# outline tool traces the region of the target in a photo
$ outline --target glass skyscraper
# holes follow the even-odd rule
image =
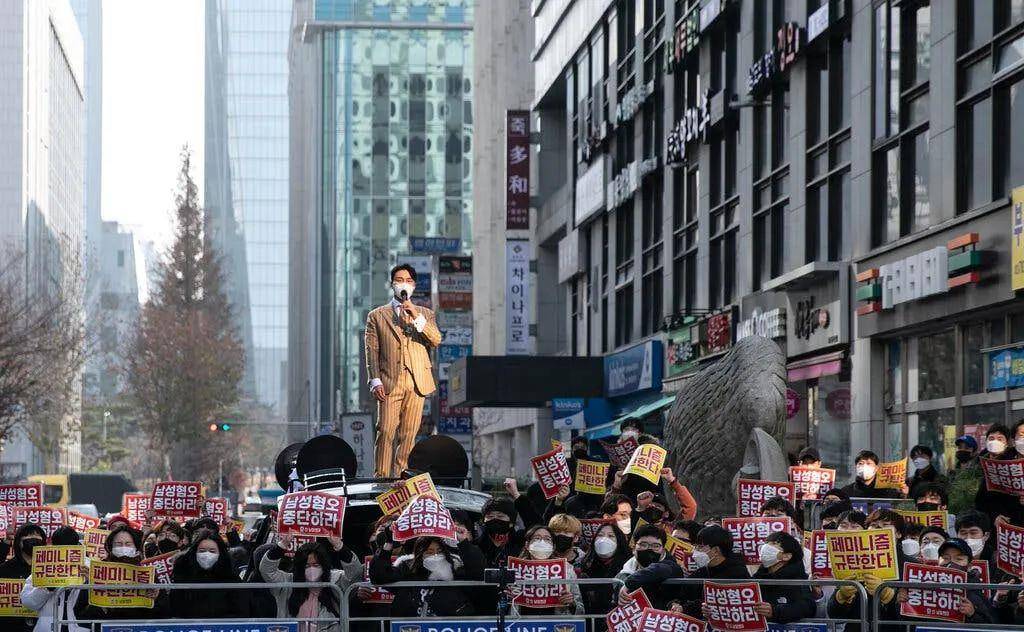
[[[367,311],[390,300],[388,272],[400,255],[409,253],[409,237],[459,237],[463,253],[471,252],[472,55],[473,0],[322,0],[296,1],[291,50],[293,131],[297,121],[309,120],[319,135],[292,139],[293,192],[304,184],[295,167],[316,165],[315,192],[308,201],[316,207],[315,219],[305,216],[306,203],[292,204],[292,227],[307,226],[308,242],[297,236],[292,243],[293,284],[302,279],[308,287],[293,291],[292,314],[309,313],[316,315],[291,333],[291,358],[305,366],[291,366],[290,410],[325,420],[338,413],[368,410],[363,363],[363,332]]]
[[[245,392],[283,415],[283,393],[287,362],[288,300],[288,74],[287,57],[291,4],[280,0],[206,0],[205,199],[210,237],[221,255],[228,291],[246,352]]]

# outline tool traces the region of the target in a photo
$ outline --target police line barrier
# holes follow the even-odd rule
[[[909,630],[912,625],[917,632],[979,632],[989,630],[1024,630],[1024,625],[997,623],[989,624],[949,622],[919,618],[911,618],[900,620],[880,620],[880,599],[872,599],[872,630],[878,632],[882,627],[893,628],[905,628]],[[915,582],[890,580],[882,582],[876,590],[876,595],[886,587],[899,591],[901,589],[919,589],[929,591],[941,590],[945,591],[956,590],[974,591],[983,590],[1018,592],[1024,588],[1021,584],[975,583],[940,584],[933,582]]]
[[[244,624],[242,629],[258,632],[297,632],[299,622],[323,622],[337,625],[337,630],[346,630],[343,615],[346,611],[343,605],[348,595],[334,582],[293,582],[259,583],[232,582],[226,583],[118,584],[85,584],[54,588],[46,605],[52,619],[51,632],[60,632],[62,625],[76,625],[108,632],[193,632],[200,623],[204,632],[233,632],[239,629],[238,624]],[[172,612],[165,618],[125,619],[79,619],[61,615],[61,607],[72,592],[77,597],[83,591],[94,589],[98,591],[152,591],[156,599],[158,592],[180,590],[214,590],[271,591],[283,588],[313,588],[326,589],[336,593],[339,600],[338,616],[307,618],[289,617],[285,619],[267,618],[209,619],[189,619],[177,617]],[[73,612],[75,603],[68,603],[68,611]]]

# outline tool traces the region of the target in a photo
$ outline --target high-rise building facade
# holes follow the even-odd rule
[[[268,0],[206,0],[205,159],[204,191],[209,237],[222,258],[229,297],[247,357],[243,389],[258,402],[269,406],[279,415],[284,414],[284,387],[287,363],[288,301],[288,150],[287,55],[291,14],[291,3]]]
[[[363,357],[363,332],[367,311],[390,300],[388,272],[400,255],[411,253],[410,239],[418,237],[446,237],[459,240],[457,251],[468,254],[472,251],[471,230],[472,72],[473,64],[472,27],[474,3],[468,0],[441,2],[398,1],[385,4],[367,1],[303,0],[295,1],[290,52],[291,170],[291,265],[289,353],[289,418],[331,420],[342,413],[370,410]]]
[[[82,36],[84,53],[85,129],[83,144],[85,155],[85,176],[83,180],[83,189],[85,216],[85,244],[86,264],[88,268],[88,257],[95,255],[103,228],[101,216],[102,166],[102,139],[103,19],[101,0],[71,0],[71,5]]]
[[[141,312],[140,290],[145,268],[140,246],[133,232],[115,222],[102,222],[102,230],[98,249],[98,297],[95,315],[97,322],[96,348],[92,362],[95,373],[92,395],[100,402],[111,400],[124,390],[122,352],[129,347]]]

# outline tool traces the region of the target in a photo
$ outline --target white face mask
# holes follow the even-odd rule
[[[595,552],[602,557],[609,557],[615,553],[617,548],[617,542],[614,538],[608,537],[600,537],[595,539],[594,544]]]
[[[694,566],[698,568],[703,568],[708,566],[710,562],[709,556],[706,552],[698,550],[694,550],[691,556]]]
[[[1007,445],[1005,441],[1001,439],[989,439],[986,444],[987,451],[993,454],[1000,454],[1005,451]]]
[[[1024,454],[1024,437],[1015,440],[1014,444],[1016,449],[1019,453]]]
[[[916,470],[919,471],[926,469],[930,463],[930,460],[924,457],[918,457],[911,460]]]
[[[137,556],[137,549],[133,546],[117,546],[111,548],[111,555],[120,558],[133,558]]]
[[[411,283],[393,283],[392,285],[395,297],[400,299],[403,289],[406,293],[407,298],[411,298],[414,292],[415,288],[415,284]]]
[[[631,438],[636,440],[639,436],[639,431],[632,429],[621,431],[620,436],[620,440],[626,440]]]
[[[965,540],[970,547],[973,555],[976,559],[980,555],[984,548],[986,540],[982,538],[967,538]]]
[[[307,582],[316,582],[320,581],[322,574],[322,569],[319,567],[307,567],[304,572],[304,575]]]
[[[198,565],[204,570],[210,570],[215,565],[219,558],[219,552],[200,551],[196,553],[196,560]]]
[[[450,581],[453,579],[453,573],[451,565],[443,554],[428,555],[423,557],[423,566],[429,571],[431,580]]]
[[[931,561],[935,561],[939,559],[939,553],[940,545],[936,543],[929,543],[920,547],[920,554],[922,559]]]
[[[528,550],[532,557],[541,560],[548,559],[552,554],[554,550],[553,544],[547,541],[535,540],[529,544]]]
[[[911,557],[916,556],[920,553],[921,549],[919,542],[915,539],[910,538],[902,540],[901,547],[904,554]]]
[[[631,532],[631,521],[629,518],[617,521],[617,525],[622,532],[626,535],[629,535]]]
[[[863,463],[856,465],[856,475],[863,480],[870,480],[875,476],[877,469],[875,465],[868,463]]]
[[[769,543],[765,543],[760,547],[759,554],[759,558],[763,567],[770,567],[778,563],[781,550]]]

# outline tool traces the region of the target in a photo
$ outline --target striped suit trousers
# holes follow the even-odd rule
[[[412,374],[407,368],[403,368],[401,375],[391,392],[387,393],[383,402],[378,402],[377,428],[375,450],[376,476],[383,478],[398,477],[407,467],[409,455],[412,449],[421,423],[425,398],[417,393]]]

